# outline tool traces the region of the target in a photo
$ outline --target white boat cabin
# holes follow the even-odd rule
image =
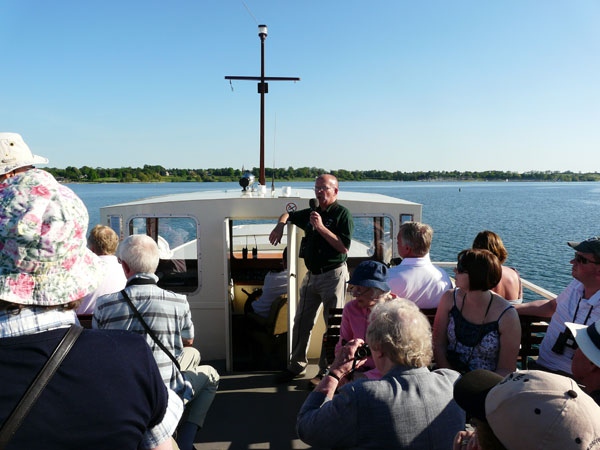
[[[191,307],[195,330],[194,344],[200,351],[204,361],[224,360],[228,371],[238,368],[237,360],[246,357],[245,352],[234,349],[242,338],[243,307],[247,296],[241,289],[248,291],[261,287],[267,271],[281,268],[283,248],[287,245],[289,276],[287,317],[288,330],[292,327],[298,296],[298,287],[306,271],[303,260],[298,257],[298,247],[303,234],[302,230],[290,224],[281,244],[275,247],[269,243],[268,237],[278,218],[285,211],[307,208],[315,193],[310,189],[279,188],[272,192],[265,192],[263,187],[259,185],[259,191],[242,191],[238,190],[201,192],[160,196],[101,208],[101,221],[116,230],[121,240],[132,234],[147,234],[157,241],[162,256],[156,273],[160,278],[159,287],[186,294]],[[386,262],[397,256],[397,234],[399,225],[404,221],[421,220],[421,205],[384,195],[339,191],[338,201],[349,209],[354,218],[355,230],[348,260],[350,270],[363,260],[374,259]],[[323,327],[313,335],[309,357],[318,357]],[[289,355],[291,332],[285,336]]]

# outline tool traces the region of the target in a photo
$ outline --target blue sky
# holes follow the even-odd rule
[[[266,100],[266,165],[279,167],[315,166],[327,169],[444,170],[545,170],[600,171],[600,2],[596,0],[434,1],[270,1],[244,0],[258,22],[269,26],[266,48],[266,76],[298,76],[301,82],[271,82]],[[224,75],[260,75],[260,45],[256,23],[240,0],[186,1],[54,1],[0,0],[0,47],[3,58],[0,131],[20,132],[34,152],[50,158],[50,166],[122,167],[157,163],[167,168],[258,167],[259,96],[255,82],[235,81],[232,90]]]

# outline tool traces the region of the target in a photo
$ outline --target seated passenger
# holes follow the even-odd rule
[[[588,325],[600,320],[600,237],[593,237],[581,242],[570,242],[566,243],[576,252],[571,262],[573,280],[557,298],[549,300],[541,300],[515,305],[519,314],[530,315],[551,318],[548,328],[539,349],[539,356],[535,364],[535,368],[571,375],[571,364],[576,348],[575,342],[565,324],[570,322]]]
[[[378,303],[398,298],[390,292],[387,280],[388,269],[385,265],[376,261],[364,261],[355,268],[348,284],[354,300],[346,304],[343,311],[340,332],[340,337],[335,349],[336,356],[340,353],[345,343],[357,338],[365,339],[370,314],[373,307]],[[364,377],[371,379],[381,379],[381,373],[375,367],[373,360],[370,356],[358,372],[354,373],[352,379],[356,379]]]
[[[159,278],[153,274],[158,264],[159,252],[156,242],[148,235],[129,235],[118,247],[118,255],[127,279],[127,286],[122,291],[100,297],[94,312],[92,326],[99,329],[116,329],[132,331],[144,336],[159,366],[164,383],[178,394],[186,405],[184,417],[177,433],[177,443],[181,450],[191,450],[196,433],[203,425],[205,418],[217,391],[219,376],[216,370],[208,365],[200,365],[200,353],[191,346],[194,340],[194,329],[189,305],[186,296],[159,288],[156,284]]]
[[[433,234],[433,230],[429,225],[416,222],[405,222],[400,227],[397,241],[399,254],[403,258],[400,264],[390,269],[388,278],[391,290],[396,296],[408,299],[416,303],[420,309],[437,308],[441,297],[452,285],[450,278],[446,272],[432,264],[429,255]]]
[[[170,248],[168,241],[160,235],[157,238],[157,243],[159,251],[159,262],[155,272],[161,281],[173,274],[185,273],[187,271],[187,267],[185,259],[173,258],[173,252]]]
[[[365,342],[361,339],[354,339],[345,345],[332,364],[328,374],[307,398],[298,415],[297,424],[298,435],[305,442],[315,447],[399,449],[448,449],[453,436],[466,425],[464,412],[452,399],[453,386],[459,375],[456,371],[445,369],[430,371],[427,367],[431,361],[431,328],[427,319],[412,302],[404,299],[379,304],[372,311],[367,332],[367,339],[375,365],[385,375],[379,380],[359,380],[341,387],[337,395],[333,395],[341,379],[351,371],[357,350]]]
[[[171,449],[171,438],[183,410],[183,404],[176,394],[166,388],[148,345],[140,336],[117,331],[96,331],[80,329],[74,311],[80,299],[95,289],[103,275],[99,258],[86,247],[85,237],[88,220],[87,210],[81,200],[67,187],[60,184],[48,173],[35,168],[13,176],[9,175],[0,183],[0,341],[0,386],[0,423],[6,424],[7,419],[42,367],[68,332],[81,332],[70,350],[12,437],[7,448],[20,449],[42,448],[51,450],[68,449]]]
[[[571,365],[573,377],[592,398],[600,405],[600,320],[588,326],[572,323],[565,323],[572,333],[578,345],[578,349],[575,352]]]
[[[501,266],[502,274],[500,282],[496,286],[492,288],[493,291],[513,304],[517,304],[522,303],[523,297],[523,290],[520,276],[516,269],[506,266]],[[509,255],[500,237],[496,233],[486,230],[478,233],[472,245],[472,249],[483,249],[491,251],[499,260],[503,265]]]
[[[488,250],[465,250],[459,253],[455,274],[456,288],[448,291],[443,296],[436,313],[433,332],[434,358],[438,367],[452,368],[463,373],[476,369],[488,369],[504,375],[515,371],[521,336],[520,322],[516,310],[502,297],[489,290],[498,284],[501,274],[501,267],[497,258]]]
[[[119,241],[117,234],[110,227],[101,225],[96,225],[91,231],[88,237],[87,243],[90,250],[100,257],[104,275],[100,284],[94,291],[83,298],[80,305],[77,309],[77,314],[92,314],[95,307],[97,298],[103,295],[120,291],[125,287],[126,279],[122,267],[115,254]]]
[[[453,450],[473,449],[490,450],[518,449],[572,450],[595,449],[600,441],[600,407],[586,394],[582,391],[574,380],[560,375],[532,370],[512,373],[505,378],[495,373],[485,370],[475,370],[463,376],[456,384],[454,390],[454,399],[467,412],[476,428],[475,432],[471,431],[460,432],[455,438]]]
[[[269,271],[265,277],[261,296],[257,299],[249,304],[251,305],[244,310],[250,309],[261,317],[267,318],[269,314],[272,303],[279,297],[282,295],[287,294],[288,282],[287,259],[287,247],[283,249],[282,262],[282,270],[278,271]]]

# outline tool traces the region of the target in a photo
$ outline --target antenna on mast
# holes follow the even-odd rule
[[[225,76],[225,80],[254,80],[259,81],[258,86],[258,92],[261,98],[260,119],[260,169],[259,182],[261,185],[265,185],[264,142],[264,120],[265,100],[264,96],[268,93],[268,84],[264,81],[300,81],[300,78],[294,77],[265,77],[264,62],[264,45],[267,35],[267,25],[258,25],[258,35],[261,41],[261,77],[251,76]]]

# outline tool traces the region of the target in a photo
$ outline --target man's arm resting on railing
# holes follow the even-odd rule
[[[557,304],[555,299],[550,300],[538,300],[531,302],[514,305],[519,315],[527,315],[543,317],[550,318],[554,313],[556,309]]]
[[[279,218],[277,224],[270,234],[269,241],[272,245],[276,245],[280,243],[282,238],[284,229],[286,224],[289,217],[289,213],[283,213]]]

